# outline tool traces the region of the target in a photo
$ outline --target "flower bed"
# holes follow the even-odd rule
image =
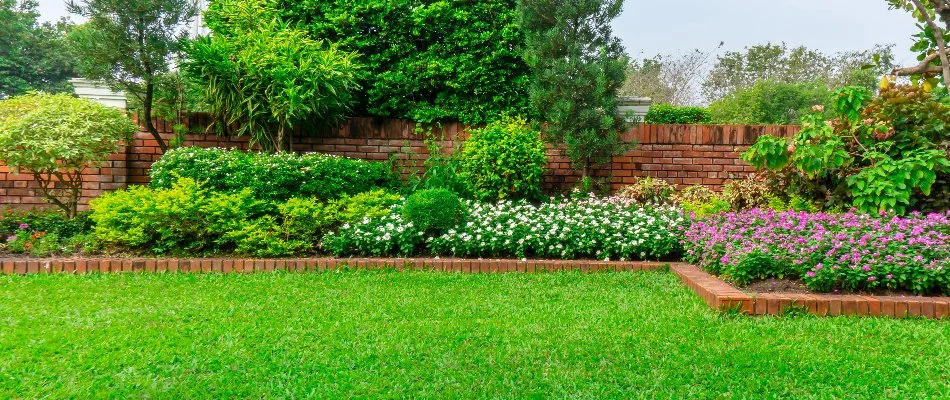
[[[734,283],[745,284],[757,279],[774,278],[800,279],[812,290],[824,292],[839,288],[846,291],[862,291],[879,289],[908,290],[918,294],[950,293],[950,213],[922,215],[915,213],[907,217],[879,216],[851,213],[835,214],[757,210],[723,214],[695,222],[687,231],[683,242],[687,260]]]
[[[629,199],[611,198],[557,199],[538,205],[525,202],[504,201],[492,204],[469,201],[465,203],[466,220],[457,227],[441,232],[425,232],[415,228],[400,215],[398,203],[389,215],[377,218],[366,218],[356,224],[347,224],[324,238],[323,245],[326,250],[337,255],[364,255],[375,256],[429,254],[463,257],[530,257],[564,259],[584,258],[621,260],[644,259],[669,259],[678,257],[681,253],[680,236],[690,221],[678,209],[666,206],[641,206]]]

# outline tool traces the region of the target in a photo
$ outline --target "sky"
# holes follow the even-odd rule
[[[917,30],[914,19],[907,13],[897,10],[888,10],[885,0],[687,0],[670,1],[652,0],[626,0],[623,13],[614,23],[615,33],[623,42],[630,57],[651,57],[658,54],[673,55],[684,53],[692,49],[713,50],[721,42],[725,43],[720,51],[741,50],[745,47],[767,42],[778,43],[784,42],[793,47],[801,45],[827,53],[868,49],[877,44],[894,44],[898,64],[914,64],[914,56],[908,49],[912,42],[910,36]],[[53,21],[67,15],[63,0],[38,0],[43,20]]]

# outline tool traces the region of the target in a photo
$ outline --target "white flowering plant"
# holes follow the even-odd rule
[[[523,201],[503,201],[496,203],[485,203],[470,201],[465,202],[466,223],[435,235],[430,235],[421,231],[402,219],[398,212],[379,218],[365,218],[359,223],[344,225],[324,238],[323,246],[326,251],[339,255],[365,255],[374,256],[430,254],[463,257],[508,257],[527,258],[639,260],[650,259],[674,259],[682,254],[681,240],[683,231],[689,226],[689,220],[682,211],[672,206],[660,205],[643,205],[631,200],[616,197],[600,198],[591,197],[582,199],[554,198],[538,205]]]

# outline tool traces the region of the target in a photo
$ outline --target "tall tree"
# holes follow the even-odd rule
[[[636,60],[632,61],[628,67],[626,79],[620,93],[629,96],[642,96],[651,97],[654,104],[690,105],[699,102],[698,93],[699,82],[705,75],[708,70],[708,64],[713,54],[724,44],[720,42],[719,46],[710,51],[695,49],[684,54],[672,55],[660,55],[640,61]]]
[[[544,132],[547,139],[558,145],[563,145],[574,167],[581,171],[585,184],[592,168],[608,163],[612,156],[623,153],[627,146],[619,135],[625,124],[622,116],[617,115],[617,94],[624,80],[627,58],[619,39],[614,36],[610,23],[622,10],[622,0],[522,0],[519,6],[526,37],[525,59],[533,72],[529,93],[532,106],[546,123]]]
[[[141,107],[141,121],[158,143],[163,152],[167,149],[167,143],[163,140],[152,121],[152,111],[157,79],[166,73],[187,37],[188,25],[197,14],[197,8],[192,0],[70,0],[67,6],[70,12],[88,18],[88,22],[75,30],[70,36],[78,55],[79,71],[86,78],[103,81],[133,96]]]
[[[760,81],[771,81],[791,83],[823,82],[829,90],[851,85],[869,86],[873,88],[879,76],[889,70],[892,66],[893,57],[891,47],[878,45],[869,50],[831,54],[822,53],[802,46],[791,48],[784,44],[767,43],[748,47],[743,52],[730,51],[719,57],[702,86],[703,93],[707,101],[714,102],[740,89],[748,88]],[[875,68],[867,69],[863,67],[874,64]]]
[[[72,75],[73,67],[65,39],[65,33],[71,25],[62,21],[55,24],[38,22],[37,2],[33,0],[0,0],[0,42],[0,99],[13,96],[32,90],[56,93],[70,90],[68,80]]]

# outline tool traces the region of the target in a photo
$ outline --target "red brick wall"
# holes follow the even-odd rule
[[[643,124],[625,133],[624,140],[635,140],[640,146],[615,159],[608,167],[594,172],[595,176],[606,177],[615,189],[632,182],[639,176],[661,177],[675,184],[703,184],[718,189],[728,179],[739,178],[750,172],[751,168],[738,158],[738,153],[750,145],[762,134],[791,135],[799,130],[799,126],[689,125],[649,125]],[[425,135],[417,131],[414,123],[402,120],[367,118],[353,118],[342,127],[295,139],[294,151],[327,153],[371,160],[387,160],[394,154],[404,163],[420,163],[428,157]],[[148,168],[162,155],[156,143],[148,133],[138,133],[120,154],[116,154],[103,167],[83,171],[86,179],[83,204],[105,191],[124,187],[128,184],[143,184],[148,182]],[[0,165],[0,205],[33,207],[45,205],[30,174],[14,175]],[[557,149],[549,149],[549,169],[545,179],[545,188],[552,191],[568,189],[577,182],[580,174],[571,170],[568,160]],[[432,128],[441,148],[448,152],[458,147],[468,136],[466,127],[457,123],[448,123]],[[200,134],[186,136],[186,146],[238,148],[248,149],[248,140],[244,137],[227,137]],[[160,121],[156,124],[167,140],[173,136],[171,126]],[[203,116],[196,116],[190,122],[195,126],[204,126],[207,122]]]

